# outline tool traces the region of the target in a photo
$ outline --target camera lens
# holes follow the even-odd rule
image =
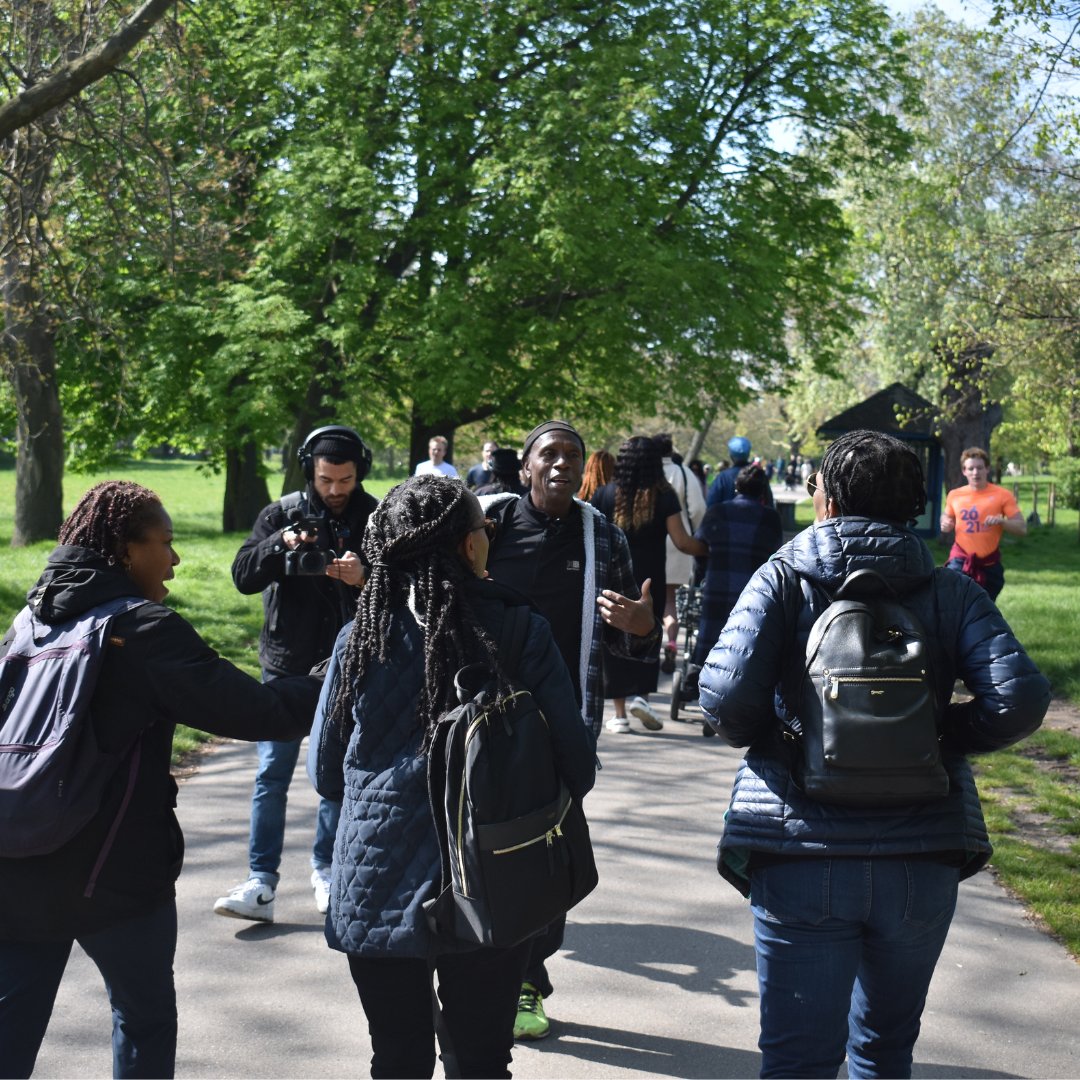
[[[325,562],[322,552],[318,550],[306,550],[301,552],[298,557],[298,565],[302,573],[309,574],[316,574],[322,571],[325,567]]]

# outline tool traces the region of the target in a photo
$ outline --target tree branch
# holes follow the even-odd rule
[[[145,37],[176,0],[145,0],[142,6],[121,22],[114,33],[100,45],[74,60],[64,64],[43,80],[29,86],[16,96],[0,105],[0,140],[5,139],[18,129],[31,123],[52,109],[58,107],[107,74]]]

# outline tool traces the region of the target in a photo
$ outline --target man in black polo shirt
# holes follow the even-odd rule
[[[574,499],[580,487],[585,456],[584,440],[568,422],[550,421],[535,428],[525,439],[522,458],[528,492],[521,497],[504,494],[481,498],[486,514],[498,524],[487,562],[491,578],[517,589],[549,620],[555,641],[570,671],[579,708],[595,742],[602,724],[604,702],[601,681],[601,646],[621,655],[649,659],[656,654],[661,628],[653,612],[648,581],[639,593],[625,535],[598,510]],[[562,945],[565,917],[535,939],[520,998],[514,1037],[521,1039],[542,1039],[550,1029],[541,1000],[553,991],[544,964]]]

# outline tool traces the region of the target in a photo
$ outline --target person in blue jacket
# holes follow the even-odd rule
[[[742,436],[734,436],[728,442],[727,446],[732,464],[728,467],[719,471],[708,490],[706,503],[708,508],[736,498],[736,480],[740,471],[750,463],[750,454],[752,447],[750,440]],[[766,484],[762,504],[773,509],[775,504],[770,485]]]
[[[718,856],[719,872],[750,899],[754,922],[760,1001],[761,1077],[835,1077],[846,1053],[849,1077],[908,1077],[929,985],[954,912],[959,882],[985,865],[992,851],[967,755],[1009,747],[1038,728],[1049,703],[1049,686],[984,591],[964,575],[935,565],[928,547],[908,528],[925,509],[926,493],[920,459],[906,443],[879,432],[855,431],[830,444],[819,472],[818,522],[796,536],[750,578],[700,675],[701,702],[709,720],[732,745],[749,748],[736,776]],[[941,799],[907,805],[859,807],[826,804],[806,798],[793,777],[792,743],[784,734],[798,724],[797,705],[809,630],[847,574],[867,567],[887,579],[932,637],[933,675],[942,711],[941,743],[951,790]],[[959,677],[973,696],[967,702],[951,703],[954,684]]]
[[[422,905],[437,895],[440,878],[439,846],[427,790],[427,751],[439,715],[454,704],[454,675],[464,665],[483,660],[495,667],[501,625],[507,606],[528,604],[524,597],[485,578],[491,523],[476,498],[462,483],[442,477],[421,475],[393,488],[371,517],[361,550],[372,568],[353,625],[339,634],[316,715],[309,751],[308,770],[321,796],[343,801],[332,866],[330,903],[325,930],[329,947],[345,953],[370,1027],[373,1077],[432,1077],[436,1061],[429,960],[437,970],[442,1010],[461,1076],[508,1077],[518,993],[530,950],[529,939],[514,948],[441,953],[428,928]],[[550,727],[558,769],[572,796],[580,801],[594,784],[595,745],[577,710],[569,673],[544,618],[533,612],[516,678],[533,694]]]

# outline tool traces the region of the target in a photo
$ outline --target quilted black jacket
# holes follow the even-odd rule
[[[418,753],[422,733],[414,717],[423,679],[423,634],[412,613],[402,605],[392,616],[387,664],[367,671],[353,705],[355,724],[346,745],[328,717],[337,686],[348,627],[339,635],[318,707],[309,747],[308,774],[321,796],[344,803],[335,843],[326,938],[332,949],[369,956],[423,957],[429,953],[430,937],[421,905],[436,894],[440,872],[439,850],[426,786],[427,756]],[[589,733],[581,722],[567,668],[555,645],[547,621],[533,611],[517,677],[532,692],[551,729],[558,768],[574,799],[581,800],[594,782],[595,756]],[[480,623],[498,641],[506,604],[523,603],[525,599],[492,581],[478,579],[467,586]]]
[[[700,676],[701,703],[714,726],[735,746],[750,747],[737,775],[719,851],[719,872],[746,894],[753,852],[774,856],[921,855],[954,859],[966,877],[987,863],[991,850],[967,754],[991,751],[1013,744],[1038,729],[1050,700],[1049,684],[1034,665],[987,594],[967,576],[935,566],[927,545],[907,529],[865,518],[843,517],[820,522],[799,534],[755,574],[740,597]],[[792,780],[789,754],[781,737],[783,722],[797,719],[795,708],[810,628],[829,601],[828,595],[850,572],[872,568],[887,578],[935,639],[934,674],[944,711],[943,747],[952,790],[943,800],[907,806],[870,808],[828,805],[807,799]],[[949,704],[956,678],[962,680],[974,697],[966,704]],[[780,565],[781,561],[796,568],[804,581]]]

